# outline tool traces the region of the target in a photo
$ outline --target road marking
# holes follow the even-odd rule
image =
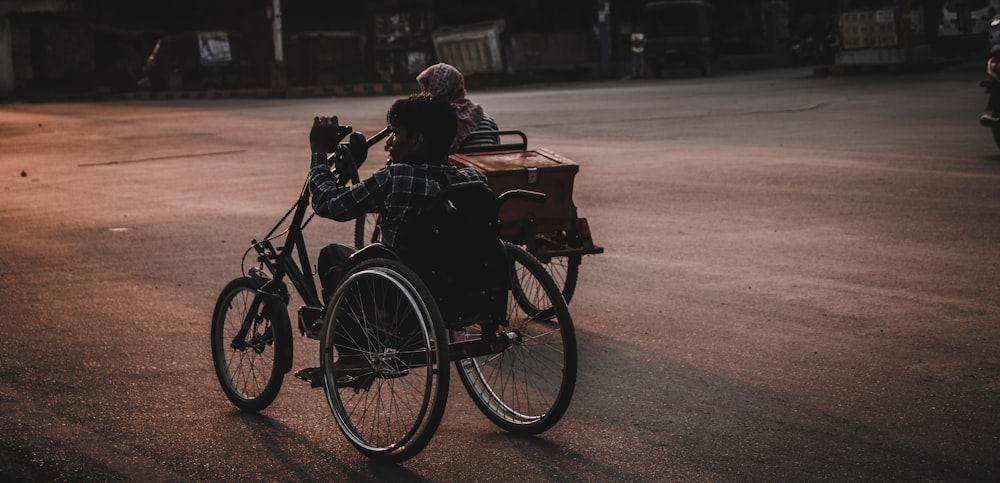
[[[78,167],[90,167],[137,163],[173,159],[180,159],[198,157],[214,156],[218,155],[235,154],[245,152],[245,150],[233,150],[229,151],[222,151],[203,153],[163,156],[150,157],[131,160],[120,160],[101,162],[78,164]]]

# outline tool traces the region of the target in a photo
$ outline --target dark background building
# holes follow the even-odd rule
[[[131,0],[0,0],[0,97],[15,97],[26,93],[136,90],[147,57],[160,37],[179,32],[211,29],[230,32],[241,39],[242,86],[320,85],[353,82],[409,82],[421,67],[439,60],[434,38],[451,31],[460,38],[480,36],[479,44],[496,47],[498,58],[490,65],[489,52],[474,53],[482,66],[478,74],[505,77],[544,74],[609,77],[626,74],[630,53],[629,37],[636,25],[646,0],[507,0],[503,2],[448,0],[372,0],[347,2],[328,0],[181,0],[142,2]],[[795,39],[834,33],[842,35],[842,13],[854,10],[895,11],[896,32],[901,32],[904,17],[921,24],[916,36],[896,34],[897,43],[933,43],[946,5],[974,13],[989,0],[713,0],[718,53],[722,56],[766,54],[781,58]],[[973,26],[965,25],[961,37],[981,35]],[[275,36],[280,39],[281,62],[276,62]],[[175,83],[174,88],[197,88],[206,86]],[[606,4],[608,16],[598,15]],[[902,12],[915,12],[912,18]]]

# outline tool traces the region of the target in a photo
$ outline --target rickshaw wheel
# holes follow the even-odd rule
[[[557,286],[561,288],[561,292],[567,304],[570,302],[575,292],[579,271],[579,267],[582,261],[582,255],[572,255],[565,257],[554,257],[546,262],[542,262],[543,265],[550,274]]]

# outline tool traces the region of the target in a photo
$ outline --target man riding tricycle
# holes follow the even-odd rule
[[[429,442],[443,415],[453,361],[463,385],[481,411],[502,429],[521,434],[537,434],[550,428],[564,415],[574,391],[577,365],[575,334],[568,308],[554,281],[538,260],[522,247],[500,239],[498,213],[507,200],[543,201],[544,194],[517,189],[495,196],[481,173],[448,164],[448,148],[455,131],[455,116],[446,103],[430,96],[413,96],[396,102],[387,115],[388,128],[368,139],[331,117],[316,118],[309,140],[313,151],[310,174],[295,204],[262,239],[250,242],[251,266],[222,290],[213,313],[211,333],[213,361],[219,381],[229,400],[242,410],[257,411],[267,408],[279,393],[285,375],[293,369],[293,335],[288,309],[294,292],[303,303],[297,310],[299,335],[319,341],[319,366],[297,370],[296,376],[323,390],[338,426],[355,448],[370,458],[398,462],[414,456]],[[310,207],[317,214],[346,222],[373,210],[381,213],[381,241],[358,249],[332,244],[321,252],[318,271],[313,272],[303,232],[311,220]],[[390,162],[362,181],[357,173],[370,147],[389,135]]]

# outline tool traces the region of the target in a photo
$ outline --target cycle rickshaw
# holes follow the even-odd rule
[[[538,260],[520,246],[500,240],[496,227],[498,207],[513,199],[540,202],[544,194],[513,190],[495,198],[490,189],[461,187],[445,192],[430,212],[429,231],[413,236],[438,236],[443,250],[458,250],[466,263],[464,272],[422,266],[420,261],[435,258],[422,253],[410,258],[376,243],[357,252],[329,301],[320,299],[302,233],[310,220],[308,179],[295,203],[261,241],[253,240],[243,259],[253,253],[256,263],[224,288],[213,311],[211,345],[216,374],[228,399],[242,411],[260,411],[272,404],[293,364],[293,333],[288,308],[293,289],[304,303],[297,311],[297,328],[301,336],[319,341],[319,372],[295,375],[322,389],[339,428],[356,449],[371,459],[398,462],[413,457],[426,446],[443,417],[450,380],[450,362],[479,410],[498,426],[516,434],[538,434],[551,428],[566,412],[575,387],[577,364],[575,333],[569,310],[554,281]],[[351,163],[360,167],[370,147],[388,135],[388,128],[369,139],[356,132],[338,146],[334,164]],[[463,279],[473,270],[480,275]],[[349,356],[355,364],[341,362]],[[352,182],[359,182],[355,168]]]
[[[502,130],[498,131],[480,131],[470,134],[459,149],[448,158],[450,162],[459,167],[473,167],[487,175],[489,186],[497,195],[510,190],[523,189],[545,193],[547,198],[541,203],[513,200],[503,205],[499,214],[501,236],[506,241],[523,247],[544,265],[553,277],[568,304],[574,295],[583,255],[604,253],[604,248],[594,244],[587,219],[579,216],[572,195],[573,179],[580,167],[574,162],[547,149],[528,149],[527,135],[521,130]],[[378,229],[378,215],[370,214],[355,221],[355,247],[360,248],[380,240]]]

